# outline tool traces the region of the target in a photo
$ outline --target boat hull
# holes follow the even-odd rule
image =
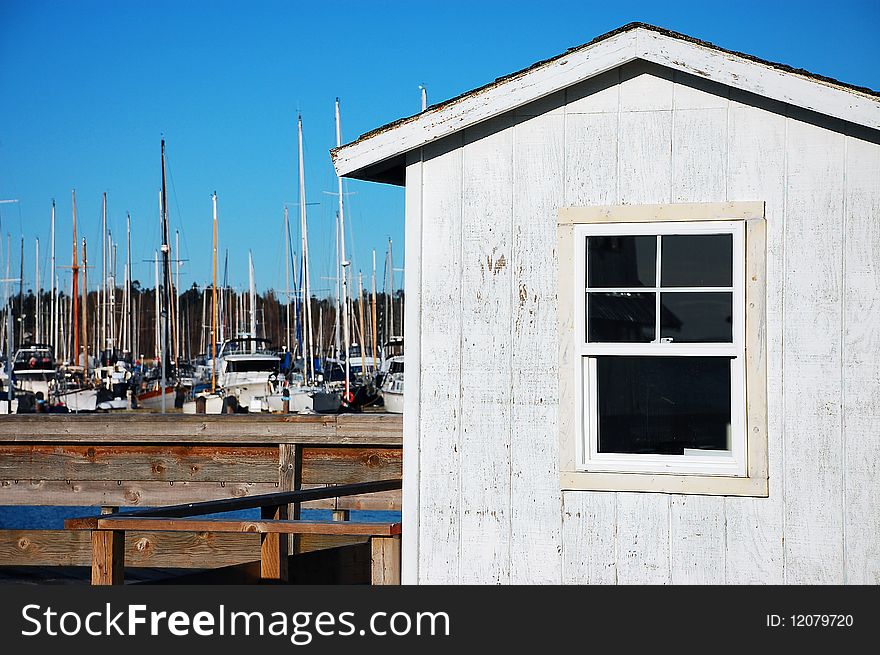
[[[206,414],[221,414],[223,409],[223,397],[216,395],[205,395]],[[188,414],[196,414],[196,400],[192,400],[190,401],[186,401],[183,406],[183,413]]]
[[[163,401],[162,393],[157,389],[152,391],[146,392],[137,396],[137,404],[139,408],[155,410],[161,410]],[[164,397],[165,409],[173,409],[175,399],[176,391],[174,387],[165,387]]]
[[[58,394],[57,399],[67,407],[70,412],[94,412],[97,408],[97,390],[91,389],[83,389],[70,391]]]
[[[404,394],[400,392],[384,390],[382,393],[385,410],[389,413],[402,414],[404,409]]]
[[[97,409],[104,411],[128,409],[129,407],[129,401],[125,398],[112,398],[114,399],[103,401],[97,404]]]

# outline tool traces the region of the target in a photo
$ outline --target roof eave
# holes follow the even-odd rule
[[[330,151],[338,175],[376,181],[402,180],[402,157],[410,151],[634,60],[640,59],[736,88],[874,129],[880,129],[880,99],[869,90],[846,86],[833,80],[723,49],[695,39],[642,24],[632,24],[598,38],[589,43],[430,108],[419,114],[399,120],[365,134],[355,141]]]

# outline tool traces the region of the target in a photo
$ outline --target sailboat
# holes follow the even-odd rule
[[[160,290],[157,270],[156,276],[157,294],[157,323],[160,332],[157,347],[158,360],[156,374],[147,382],[147,388],[136,395],[137,406],[147,409],[159,409],[164,413],[167,408],[173,407],[176,393],[175,385],[168,383],[173,376],[170,352],[170,328],[168,311],[174,290],[171,283],[169,255],[170,251],[168,221],[166,176],[165,143],[164,137],[161,141],[161,177],[160,212],[162,223],[162,242],[161,247],[163,270],[163,283]],[[156,265],[158,269],[158,258],[156,258]]]
[[[305,188],[302,119],[299,115],[297,124],[298,134],[299,192],[302,278],[303,282],[302,295],[303,302],[302,321],[302,340],[301,347],[303,359],[302,379],[269,395],[266,399],[269,411],[282,412],[286,400],[288,406],[288,411],[297,413],[334,412],[339,409],[341,402],[339,393],[328,389],[323,380],[315,370],[314,347],[312,328],[311,299],[308,237]]]
[[[87,334],[86,323],[86,310],[87,284],[84,280],[82,291],[82,323],[80,319],[79,265],[77,246],[77,211],[75,190],[72,194],[73,232],[71,314],[71,337],[73,342],[72,355],[73,359],[70,365],[61,368],[55,383],[52,394],[59,404],[64,404],[71,412],[95,411],[97,403],[97,392],[88,385],[88,351],[87,342],[83,339],[83,352],[80,354],[80,337]],[[82,266],[84,273],[87,267],[86,242],[83,238],[83,259]]]
[[[211,391],[200,394],[193,400],[185,402],[183,406],[184,413],[196,413],[198,404],[204,401],[206,414],[220,414],[230,407],[234,411],[238,408],[245,408],[249,411],[259,412],[269,408],[267,398],[275,392],[279,376],[280,357],[271,347],[269,340],[257,336],[257,316],[253,258],[249,251],[249,287],[250,331],[235,338],[225,340],[218,350],[216,334],[217,322],[216,273],[217,238],[217,201],[215,192],[213,199],[214,231],[213,262],[214,288],[212,292],[211,361]]]

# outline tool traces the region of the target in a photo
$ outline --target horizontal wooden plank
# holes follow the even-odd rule
[[[141,481],[137,482],[115,481],[54,481],[0,480],[0,505],[84,506],[149,507],[162,506],[224,498],[234,498],[275,492],[279,489],[277,483],[260,483],[182,482],[178,483]]]
[[[400,490],[391,491],[343,497],[326,501],[318,501],[314,503],[303,503],[302,508],[317,509],[363,510],[376,511],[402,511],[402,494]]]
[[[128,531],[125,540],[125,553],[126,567],[209,568],[232,565],[259,559],[260,543],[258,534],[195,532],[160,532]],[[0,530],[0,566],[89,566],[91,562],[91,539],[88,531],[57,530]],[[324,544],[312,544],[317,546],[330,547]]]
[[[365,447],[349,446],[351,447],[304,447],[302,457],[302,483],[344,484],[398,478],[402,475],[402,452],[401,448]]]
[[[103,506],[126,507],[152,507],[204,501],[227,497],[238,497],[276,492],[280,488],[274,483],[236,483],[232,484],[208,483],[125,482],[119,484],[115,481],[52,481],[0,480],[0,505],[15,506],[30,506],[34,505],[96,507]],[[387,510],[399,511],[401,507],[401,491],[389,491],[379,493],[351,496],[338,499],[329,498],[303,503],[303,508],[316,509]],[[326,485],[303,485],[307,487]]]
[[[401,414],[360,413],[362,414],[341,414],[336,417],[336,436],[339,443],[369,443],[385,445],[402,445],[402,432],[403,420]]]
[[[40,445],[0,444],[0,479],[37,480],[95,480],[201,482],[276,482],[278,478],[278,446],[215,446],[75,445]]]
[[[72,519],[65,522],[65,527],[77,530],[87,527],[100,530],[134,530],[180,532],[233,532],[275,534],[306,534],[360,536],[391,536],[401,534],[400,523],[384,523],[340,521],[280,520],[242,520],[147,517],[127,518],[116,516],[111,518],[99,517],[92,519]]]
[[[341,444],[402,445],[402,419],[400,415],[367,413],[347,415],[284,415],[278,414],[232,415],[165,415],[132,413],[99,415],[13,415],[0,417],[0,442],[45,443],[99,443],[103,444],[140,443],[213,443],[246,444],[294,443],[337,445]]]

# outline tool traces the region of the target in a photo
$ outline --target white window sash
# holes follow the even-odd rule
[[[707,222],[668,223],[592,224],[576,225],[574,229],[575,326],[582,363],[580,374],[583,408],[578,414],[578,432],[581,436],[576,442],[577,470],[596,472],[675,473],[745,477],[748,469],[747,454],[745,368],[745,248],[744,227],[741,221],[711,221]],[[596,367],[596,356],[714,356],[730,358],[731,384],[731,405],[730,452],[699,453],[692,451],[684,455],[598,453],[598,419]],[[628,287],[618,289],[623,292],[647,292],[656,294],[655,341],[648,343],[593,343],[586,341],[587,312],[586,297],[588,292],[616,292],[612,289],[587,288],[586,236],[624,236],[686,234],[717,234],[728,233],[733,235],[733,287],[661,287],[660,270],[662,255],[658,238],[655,287]],[[732,342],[718,343],[659,342],[660,293],[728,291],[733,294]]]

